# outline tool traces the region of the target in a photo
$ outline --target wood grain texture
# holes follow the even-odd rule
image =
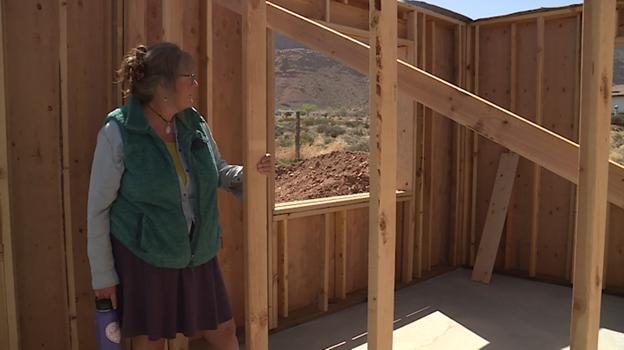
[[[611,109],[611,91],[613,75],[613,46],[615,34],[615,0],[585,0],[583,8],[583,35],[581,93],[580,159],[578,193],[577,231],[570,344],[571,348],[586,349],[596,349],[598,345],[598,335],[600,324],[600,317],[605,239],[608,184],[607,179],[610,123],[608,118],[602,118],[598,116],[609,116]]]

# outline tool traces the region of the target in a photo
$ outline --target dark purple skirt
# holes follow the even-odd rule
[[[146,335],[151,341],[163,338],[174,339],[177,332],[189,337],[196,335],[198,331],[216,329],[222,323],[232,319],[231,308],[217,259],[216,257],[203,265],[193,268],[176,269],[156,267],[145,262],[136,256],[118,240],[111,236],[115,265],[120,281],[118,288],[118,312],[122,336],[127,337]]]

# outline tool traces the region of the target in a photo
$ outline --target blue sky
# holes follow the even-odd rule
[[[542,7],[558,7],[582,3],[581,0],[492,0],[424,0],[425,2],[439,6],[467,16],[473,19],[477,19],[487,17],[492,17],[516,12],[536,9]]]

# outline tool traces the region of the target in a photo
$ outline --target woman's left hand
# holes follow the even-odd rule
[[[257,165],[257,169],[260,173],[264,175],[268,175],[272,173],[274,169],[274,163],[273,158],[271,154],[267,153],[258,161]]]

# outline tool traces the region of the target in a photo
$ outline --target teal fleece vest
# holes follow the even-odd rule
[[[115,121],[119,126],[123,142],[125,171],[122,176],[117,198],[113,203],[110,212],[111,234],[120,241],[137,256],[149,264],[159,267],[175,268],[194,267],[207,262],[215,256],[220,246],[220,234],[221,230],[218,220],[217,193],[219,177],[215,159],[208,138],[201,126],[205,121],[195,110],[190,108],[176,115],[175,119],[178,141],[188,166],[195,193],[194,211],[195,217],[194,231],[190,237],[182,207],[178,176],[172,158],[163,141],[149,126],[145,118],[141,104],[136,98],[131,96],[127,104],[109,114],[106,121]]]

